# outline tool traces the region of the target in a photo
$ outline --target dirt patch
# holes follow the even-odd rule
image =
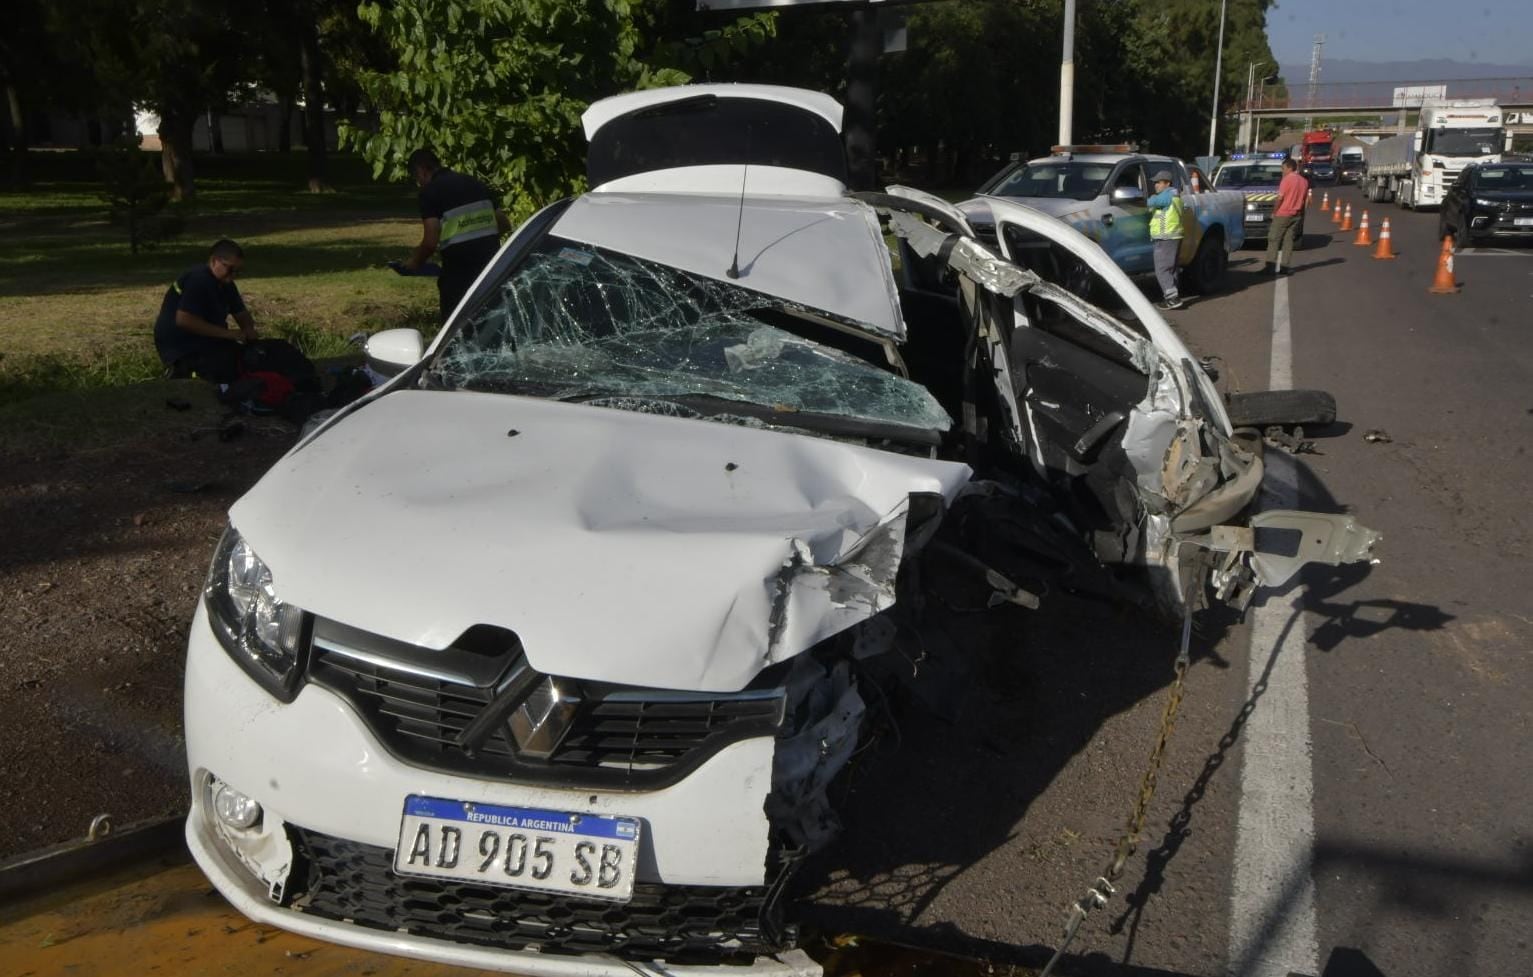
[[[202,428],[154,433],[75,453],[0,451],[0,674],[0,771],[4,771],[11,800],[0,808],[0,857],[83,835],[94,814],[110,812],[119,824],[176,811],[185,805],[186,778],[181,735],[181,686],[186,635],[211,551],[225,523],[227,508],[293,443],[294,430],[271,421],[249,422],[234,440],[219,440],[215,413]]]

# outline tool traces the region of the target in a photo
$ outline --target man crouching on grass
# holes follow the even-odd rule
[[[184,272],[167,290],[154,328],[154,342],[159,356],[175,377],[197,376],[212,383],[229,384],[237,378],[241,343],[257,339],[256,324],[245,306],[234,281],[243,264],[243,250],[233,240],[221,239],[211,247],[207,263]],[[231,316],[238,328],[232,330],[226,322]]]

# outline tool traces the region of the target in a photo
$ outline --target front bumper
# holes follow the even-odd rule
[[[320,686],[306,685],[291,704],[278,703],[233,663],[212,634],[200,605],[190,634],[185,682],[186,741],[193,800],[186,827],[188,846],[202,869],[230,902],[253,919],[322,939],[393,954],[534,975],[632,974],[634,961],[616,955],[629,941],[620,919],[602,930],[610,936],[613,953],[591,952],[589,933],[551,935],[548,942],[527,939],[528,927],[506,902],[516,902],[515,890],[472,888],[509,916],[495,921],[491,934],[513,931],[512,949],[484,945],[483,933],[468,926],[466,939],[439,939],[440,933],[457,933],[450,919],[461,893],[436,893],[442,902],[428,925],[324,909],[315,873],[333,862],[337,850],[370,864],[372,872],[351,871],[336,889],[372,899],[381,912],[437,890],[392,878],[386,857],[396,847],[402,810],[407,794],[487,802],[500,805],[638,817],[643,825],[633,912],[620,910],[612,918],[642,915],[646,899],[687,903],[691,915],[677,924],[694,937],[705,911],[691,912],[702,887],[731,900],[738,910],[760,900],[768,881],[768,826],[763,806],[771,785],[774,739],[759,736],[725,746],[685,778],[663,789],[642,792],[593,792],[496,782],[408,766],[385,752],[345,701]],[[808,958],[792,952],[755,955],[754,963],[728,952],[734,942],[750,947],[757,919],[739,920],[746,940],[721,930],[719,954],[732,956],[729,972],[798,975],[819,972]],[[236,832],[209,815],[206,786],[213,776],[262,804],[262,820],[254,828]],[[576,930],[585,906],[551,906],[545,894],[536,894],[538,924],[552,929],[551,916],[573,919],[564,928]],[[665,964],[671,973],[705,972],[711,968],[688,963]],[[637,920],[635,926],[672,926],[672,917]],[[324,845],[331,863],[323,863],[315,848]],[[558,953],[531,948],[553,945]]]
[[[1470,214],[1468,230],[1477,237],[1512,239],[1525,239],[1533,237],[1533,225],[1519,225],[1514,222],[1518,219],[1533,220],[1533,209],[1508,211],[1477,211]]]

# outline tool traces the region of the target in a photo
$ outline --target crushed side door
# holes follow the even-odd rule
[[[974,466],[983,446],[998,447],[1017,464],[1011,472],[1044,485],[1100,562],[1147,585],[1158,605],[1178,615],[1200,606],[1209,590],[1243,608],[1258,584],[1279,585],[1306,563],[1369,561],[1379,536],[1348,516],[1279,512],[1249,515],[1262,480],[1260,440],[1232,430],[1223,402],[1191,352],[1126,275],[1090,239],[1054,218],[1013,202],[992,199],[998,254],[924,196],[896,187],[868,201],[886,215],[908,253],[953,272],[970,345],[970,374],[976,384],[966,396],[962,421]]]

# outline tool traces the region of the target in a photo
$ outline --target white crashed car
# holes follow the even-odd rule
[[[1001,240],[1041,240],[1087,259],[1130,309],[1133,327],[975,243],[956,210],[914,191],[848,195],[837,103],[821,94],[759,86],[702,86],[617,96],[587,111],[592,192],[545,209],[515,232],[428,350],[407,330],[375,336],[368,353],[395,378],[306,437],[233,507],[190,633],[185,685],[186,738],[193,799],[185,833],[196,860],[225,897],[251,918],[322,939],[421,958],[526,974],[816,972],[785,923],[780,897],[793,863],[835,833],[826,787],[856,749],[867,705],[859,690],[864,663],[897,645],[917,560],[946,546],[961,564],[975,558],[936,534],[955,509],[1027,519],[1046,500],[1048,532],[1125,576],[1146,572],[1162,606],[1185,609],[1209,590],[1240,593],[1309,559],[1359,559],[1366,534],[1342,517],[1319,517],[1330,549],[1263,555],[1243,514],[1260,478],[1260,460],[1234,439],[1209,381],[1147,302],[1085,237],[1027,208],[996,204]],[[899,281],[882,236],[882,218],[905,240]],[[1001,598],[1029,603],[1027,593],[994,572],[981,575]]]

